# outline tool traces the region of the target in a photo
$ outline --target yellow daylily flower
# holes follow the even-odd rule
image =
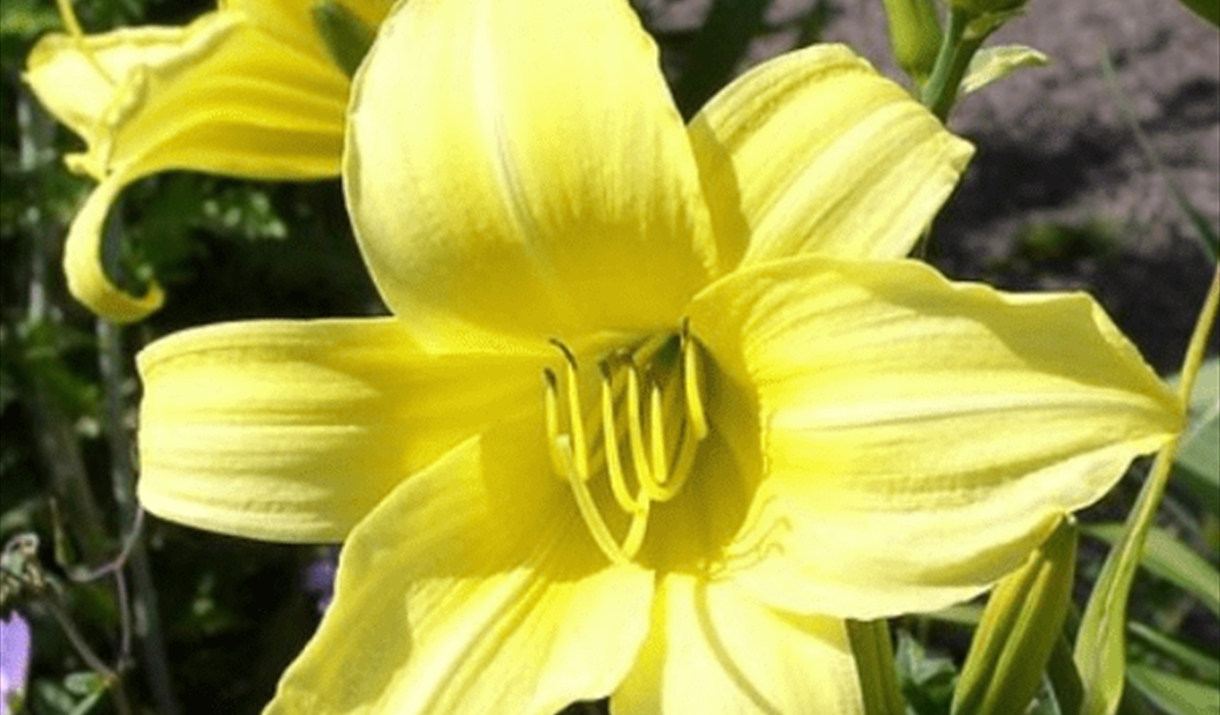
[[[87,151],[65,157],[69,168],[99,182],[74,219],[65,246],[64,264],[70,292],[93,311],[118,321],[136,321],[161,307],[163,290],[154,283],[142,297],[123,292],[105,275],[100,256],[103,229],[110,207],[126,184],[165,170],[192,170],[255,179],[315,179],[338,175],[350,81],[330,57],[311,15],[312,2],[305,0],[222,0],[220,7],[184,27],[147,27],[122,29],[98,35],[84,36],[65,2],[63,6],[69,33],[44,36],[30,52],[25,79],[44,107],[86,141]],[[388,0],[342,0],[348,12],[370,27],[377,27],[389,8]]]
[[[980,593],[1021,565],[1063,516],[1104,495],[1134,456],[1154,450],[1182,428],[1183,408],[1092,300],[1082,295],[1020,296],[951,281],[905,256],[953,187],[971,151],[908,95],[842,46],[813,47],[766,63],[738,79],[684,127],[658,69],[656,47],[620,0],[410,0],[393,11],[355,81],[343,179],[361,250],[393,316],[366,319],[246,322],[190,330],[158,341],[141,353],[140,499],[156,515],[223,533],[287,542],[344,541],[334,599],[316,635],[285,675],[266,713],[323,715],[389,713],[550,715],[572,701],[609,697],[615,714],[861,713],[861,693],[843,622],[939,608]]]

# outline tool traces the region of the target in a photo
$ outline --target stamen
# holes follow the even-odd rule
[[[682,339],[684,393],[686,398],[688,422],[692,427],[695,440],[700,441],[707,436],[709,429],[702,399],[701,379],[702,377],[699,356],[699,347],[689,335],[689,320],[683,320]]]
[[[545,397],[545,408],[548,450],[554,472],[565,480],[568,469],[566,465],[568,459],[561,449],[562,441],[569,441],[568,436],[560,433],[559,421],[559,403],[557,378],[554,371],[549,368],[544,368],[544,377],[546,382]]]
[[[614,415],[614,399],[610,367],[603,361],[600,365],[602,376],[602,415],[605,457],[607,469],[609,473],[612,491],[617,502],[623,510],[633,514],[646,508],[647,500],[644,496],[632,497],[627,487],[625,475],[621,462]]]
[[[665,452],[665,441],[661,390],[654,384],[650,394],[650,443],[652,463],[652,479],[658,486],[664,484],[668,477],[668,463]]]
[[[585,416],[582,406],[578,362],[574,352],[557,339],[551,341],[563,355],[566,366],[562,390],[556,369],[544,368],[546,426],[549,454],[556,475],[568,482],[591,537],[606,557],[616,564],[631,563],[643,546],[652,503],[673,500],[682,490],[693,469],[700,441],[709,433],[700,389],[702,378],[697,346],[685,323],[680,334],[681,361],[673,360],[674,334],[653,336],[634,348],[618,351],[598,363],[600,374],[600,405]],[[608,524],[588,484],[594,475],[605,473],[615,505],[631,518],[620,540]],[[635,480],[630,479],[622,451],[628,449]],[[647,381],[647,406],[641,396],[641,373]],[[672,370],[682,370],[681,380]]]
[[[661,502],[669,501],[682,491],[684,485],[692,470],[698,449],[699,438],[691,439],[692,434],[686,434],[684,429],[684,433],[680,438],[679,448],[676,460],[668,482],[655,495],[649,494],[654,500]]]
[[[579,391],[579,379],[577,373],[577,365],[575,356],[567,347],[557,340],[550,341],[559,348],[566,358],[567,367],[565,371],[570,425],[570,434],[574,464],[579,475],[582,480],[587,480],[591,475],[588,455],[588,450],[583,421],[583,413],[580,402]]]
[[[646,504],[643,508],[632,514],[632,519],[627,536],[622,545],[618,544],[600,513],[586,483],[574,470],[569,470],[567,476],[577,502],[578,508],[595,542],[605,555],[615,564],[628,564],[634,558],[642,544],[646,529],[649,511]]]
[[[652,480],[651,470],[644,446],[642,431],[642,419],[640,405],[639,374],[634,362],[629,362],[627,366],[628,395],[627,399],[628,409],[628,425],[633,461],[638,481],[642,484],[649,484]]]

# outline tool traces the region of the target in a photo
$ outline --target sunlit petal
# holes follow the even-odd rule
[[[355,83],[345,181],[354,224],[369,266],[390,308],[443,338],[449,324],[469,322],[509,332],[563,335],[594,330],[642,330],[675,324],[687,299],[702,285],[711,261],[706,214],[689,140],[657,67],[657,49],[626,4],[556,0],[516,3],[493,0],[417,0],[402,5],[386,23]]]
[[[1093,503],[1115,483],[1133,457],[1155,450],[1182,427],[1182,407],[1092,300],[1083,295],[1013,296],[980,285],[952,284],[921,263],[902,261],[866,264],[807,257],[746,270],[710,288],[696,300],[690,323],[724,370],[758,390],[764,474],[739,542],[744,579],[761,598],[790,610],[866,618],[937,608],[977,593],[1023,561],[1063,513]]]
[[[339,540],[401,481],[497,419],[536,406],[542,358],[528,355],[464,354],[432,356],[421,353],[399,323],[388,318],[344,321],[235,323],[187,331],[154,343],[138,357],[144,388],[140,434],[140,500],[153,514],[214,531],[270,540],[307,542]]]
[[[240,12],[249,18],[251,22],[286,45],[294,46],[304,52],[319,57],[327,57],[326,49],[314,23],[313,10],[318,3],[310,0],[220,0],[221,11]],[[377,28],[394,4],[393,0],[339,0],[335,3],[371,28]]]
[[[117,322],[128,322],[138,320],[157,310],[163,304],[164,296],[159,285],[153,282],[142,296],[135,296],[118,287],[106,273],[102,261],[105,225],[109,209],[127,182],[124,174],[113,174],[96,187],[79,210],[72,223],[65,243],[63,261],[67,285],[71,294],[95,312]]]
[[[258,178],[317,178],[337,174],[343,139],[343,117],[348,91],[347,78],[321,54],[308,54],[268,33],[239,12],[213,12],[182,28],[157,27],[133,28],[78,38],[57,34],[44,37],[31,52],[25,77],[40,100],[53,114],[85,139],[89,151],[73,158],[73,165],[100,180],[116,170],[125,170],[130,181],[161,169],[191,169]]]
[[[352,534],[342,552],[335,598],[316,636],[284,678],[266,715],[309,715],[518,713],[522,715],[552,715],[574,700],[604,698],[623,679],[645,636],[654,576],[634,566],[610,567],[589,538],[564,484],[550,476],[540,420],[538,416],[498,427],[465,442],[392,493]]]
[[[842,620],[820,616],[793,616],[775,612],[729,582],[707,583],[685,574],[669,574],[663,578],[653,609],[652,630],[637,663],[610,703],[615,715],[778,715],[793,713],[831,713],[845,715],[863,712],[858,678]]]
[[[849,258],[898,258],[907,254],[956,184],[972,152],[970,145],[954,136],[903,89],[882,76],[843,46],[820,45],[779,57],[742,76],[713,98],[694,120],[690,130],[715,220],[723,270],[731,270],[739,257],[747,264],[811,253]]]
[[[44,106],[86,140],[87,152],[68,157],[70,166],[101,181],[73,221],[66,251],[69,287],[75,297],[98,313],[119,321],[137,320],[160,307],[161,292],[155,284],[144,298],[127,295],[111,282],[100,264],[101,235],[110,207],[126,184],[167,169],[186,169],[257,178],[318,178],[337,174],[343,139],[343,112],[349,87],[346,78],[320,54],[311,54],[272,35],[239,12],[211,12],[184,28],[137,28],[84,37],[55,34],[43,38],[30,53],[25,78]]]

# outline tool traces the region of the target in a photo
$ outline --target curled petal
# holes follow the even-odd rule
[[[163,290],[153,281],[142,296],[135,296],[118,287],[106,273],[102,261],[105,224],[108,212],[117,195],[127,182],[123,175],[112,175],[95,188],[73,219],[65,244],[63,262],[68,289],[74,297],[94,312],[117,322],[131,322],[140,320],[160,308],[164,300]]]
[[[138,320],[159,307],[162,296],[155,284],[143,299],[124,294],[105,275],[99,254],[102,232],[110,207],[126,184],[162,170],[183,169],[254,178],[295,179],[320,178],[337,174],[343,139],[343,114],[348,88],[347,79],[325,59],[278,40],[238,12],[209,12],[187,27],[125,29],[84,38],[58,34],[43,37],[31,52],[25,78],[44,106],[85,140],[88,151],[68,157],[70,167],[101,181],[72,224],[66,258],[70,290],[94,311],[120,321]]]
[[[337,174],[343,138],[343,114],[348,92],[347,78],[321,54],[313,55],[280,41],[239,12],[213,12],[182,28],[153,27],[125,29],[89,37],[45,36],[30,53],[25,78],[40,100],[53,114],[85,139],[89,150],[72,163],[99,181],[118,169],[127,172],[129,181],[165,169],[188,169],[255,178],[318,178]]]

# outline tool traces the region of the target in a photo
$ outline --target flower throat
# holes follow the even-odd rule
[[[563,379],[549,368],[544,370],[546,423],[550,458],[556,474],[570,485],[583,520],[598,547],[614,563],[631,563],[644,543],[652,504],[670,501],[680,493],[692,469],[700,442],[709,434],[704,407],[699,349],[684,323],[680,334],[664,333],[650,337],[628,349],[615,350],[598,361],[600,402],[586,410],[581,398],[581,377],[576,356],[562,341],[551,340],[564,357]],[[590,488],[592,478],[605,475],[616,507],[629,517],[624,535],[615,536]]]

